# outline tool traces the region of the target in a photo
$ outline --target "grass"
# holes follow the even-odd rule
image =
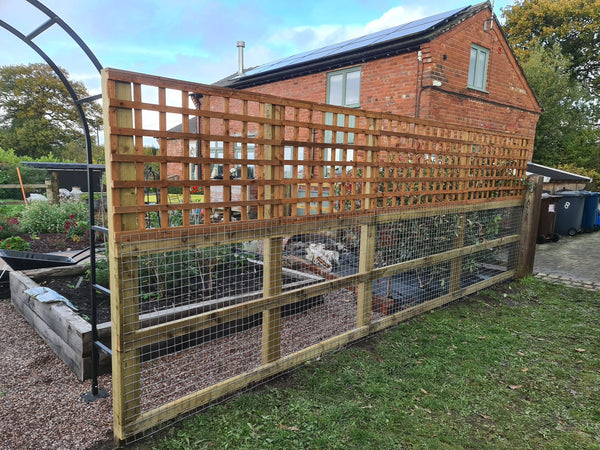
[[[531,278],[509,284],[502,284],[440,310],[426,314],[335,354],[313,361],[275,381],[207,410],[143,444],[144,448],[177,449],[201,448],[270,449],[296,448],[327,449],[371,448],[376,449],[407,448],[439,449],[470,448],[600,448],[600,293],[552,285]]]

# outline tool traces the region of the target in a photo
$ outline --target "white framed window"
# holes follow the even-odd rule
[[[327,74],[327,103],[334,105],[350,107],[360,107],[360,101],[361,67],[354,67],[333,72]]]
[[[487,77],[488,65],[490,50],[475,44],[471,45],[470,61],[468,79],[468,87],[476,90],[486,91]]]

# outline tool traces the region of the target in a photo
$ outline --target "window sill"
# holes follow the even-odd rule
[[[489,91],[472,86],[467,86],[467,89],[476,91],[481,92],[487,94],[489,94]]]

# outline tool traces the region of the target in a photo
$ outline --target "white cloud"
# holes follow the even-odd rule
[[[401,5],[386,11],[382,16],[363,25],[330,24],[315,26],[299,26],[280,29],[270,36],[266,44],[267,48],[272,50],[275,57],[269,60],[257,61],[248,65],[258,65],[306,51],[317,49],[332,44],[359,37],[385,29],[395,27],[427,16],[423,8],[413,8],[409,11]],[[265,55],[270,52],[261,52]]]
[[[389,28],[395,27],[404,24],[426,17],[427,15],[422,7],[411,8],[410,12],[400,5],[385,12],[381,17],[366,24],[363,29],[365,35]]]

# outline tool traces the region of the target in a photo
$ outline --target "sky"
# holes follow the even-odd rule
[[[245,68],[251,67],[405,23],[445,11],[479,3],[479,1],[455,0],[331,0],[324,1],[244,0],[40,0],[72,28],[90,48],[103,66],[196,82],[210,84],[237,71],[238,58],[237,41],[245,41]],[[91,94],[100,94],[100,77],[88,58],[60,27],[54,25],[34,39],[35,43],[69,74],[71,80],[84,82]],[[25,0],[0,0],[0,19],[27,36],[49,18]],[[0,66],[32,63],[43,61],[30,47],[4,28],[0,28]],[[494,11],[500,19],[501,9],[514,3],[510,0],[499,0],[494,3]]]

